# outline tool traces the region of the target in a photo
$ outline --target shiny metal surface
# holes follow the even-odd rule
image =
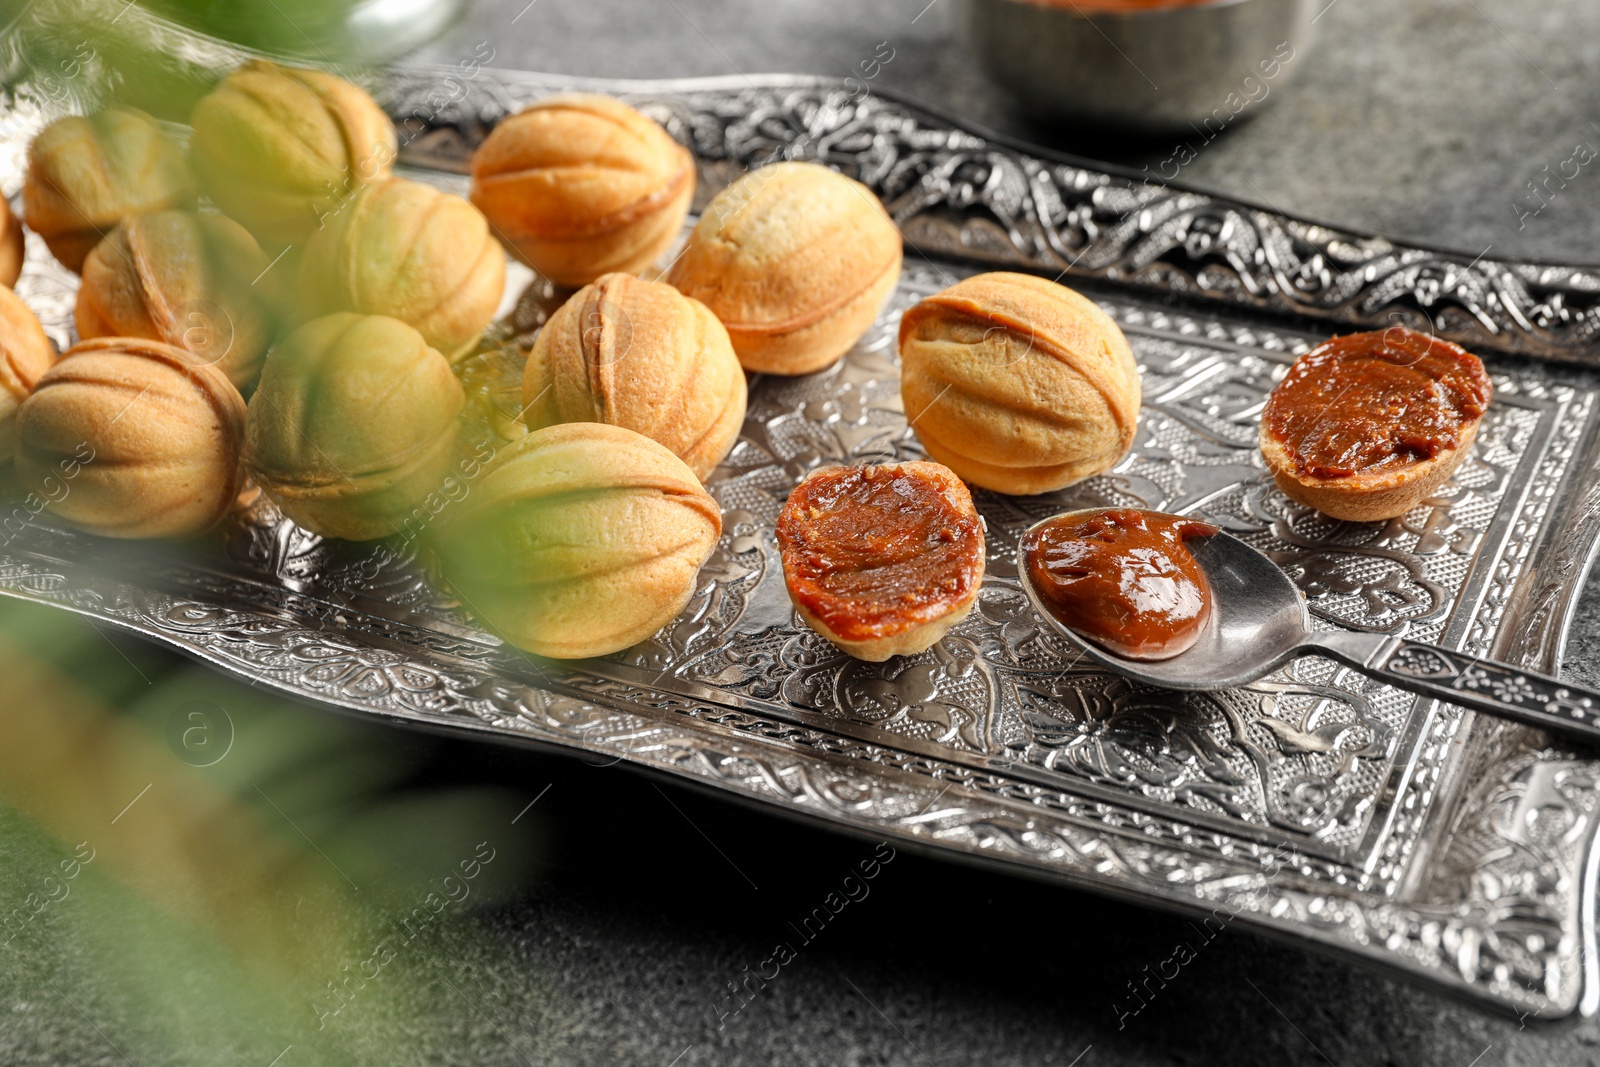
[[[966,0],[968,36],[972,50],[987,72],[1039,119],[1084,123],[1153,134],[1177,133],[1201,143],[1248,114],[1293,81],[1308,56],[1317,6],[1312,0],[1230,0],[1121,12],[1102,12],[1061,0]]]
[[[1211,690],[1247,686],[1299,656],[1322,654],[1360,671],[1369,677],[1426,696],[1435,696],[1592,745],[1600,741],[1600,694],[1497,662],[1382,633],[1338,630],[1314,632],[1304,596],[1284,570],[1259,550],[1224,532],[1186,542],[1207,577],[1212,597],[1211,614],[1199,639],[1183,653],[1156,661],[1123,657],[1084,637],[1046,608],[1033,581],[1024,548],[1019,544],[1016,571],[1024,593],[1047,624],[1089,658],[1134,681],[1176,690]],[[1084,509],[1043,520],[1030,529],[1063,518],[1090,517],[1102,509]]]
[[[1586,271],[1454,257],[1336,231],[1196,193],[1162,188],[987,138],[883,95],[854,96],[843,82],[783,76],[619,84],[486,70],[394,70],[372,88],[401,124],[407,175],[459,190],[464,159],[494,121],[532,99],[572,87],[614,92],[645,108],[697,155],[701,203],[745,169],[782,155],[819,160],[860,178],[883,197],[908,239],[907,271],[879,322],[837,367],[805,378],[756,380],[741,441],[708,486],[725,510],[725,534],[684,614],[650,641],[612,658],[573,664],[535,661],[503,646],[433,586],[413,543],[345,544],[311,536],[259,501],[199,545],[115,544],[52,526],[25,497],[0,519],[0,593],[46,603],[161,641],[246,680],[331,707],[408,725],[581,753],[670,775],[788,814],[1165,908],[1228,912],[1242,922],[1366,959],[1534,1019],[1593,1012],[1600,1001],[1592,918],[1600,760],[1536,732],[1373,683],[1327,656],[1306,656],[1245,687],[1182,693],[1139,685],[1094,664],[1038,620],[1015,574],[1016,537],[1033,521],[1072,507],[1122,505],[1202,516],[1266,553],[1304,593],[1315,631],[1402,637],[1550,671],[1600,525],[1600,380],[1593,371],[1596,279]],[[921,458],[900,406],[894,333],[901,310],[959,277],[991,265],[1056,273],[1075,259],[1077,282],[1122,325],[1141,365],[1145,405],[1133,451],[1107,475],[1036,500],[977,494],[992,545],[985,587],[975,611],[927,654],[878,665],[847,660],[795,620],[783,587],[771,522],[793,484],[821,463]],[[1308,314],[1343,323],[1433,319],[1441,333],[1566,358],[1570,368],[1490,355],[1496,398],[1455,481],[1406,517],[1384,524],[1331,523],[1283,498],[1260,467],[1255,413],[1286,364],[1326,334],[1304,328]],[[546,305],[521,272],[496,344],[464,372],[482,417],[476,437],[492,454],[516,430],[521,352]],[[62,108],[95,106],[92,93],[59,101],[19,81],[11,90],[12,124],[0,130],[0,189],[15,196],[26,138]],[[60,343],[70,342],[75,280],[32,239],[19,290]],[[152,20],[135,6],[116,26],[175,63],[221,69],[239,54]]]

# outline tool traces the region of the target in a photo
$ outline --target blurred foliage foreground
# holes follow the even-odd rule
[[[65,612],[0,598],[0,1012],[10,1054],[35,1062],[294,1065],[398,1062],[445,1001],[453,1013],[479,1011],[449,977],[451,925],[461,915],[525,890],[534,856],[535,818],[515,822],[530,797],[506,790],[432,787],[418,780],[421,747],[329,715],[295,709],[268,692],[110,635]],[[7,38],[8,77],[29,79],[53,107],[82,110],[111,92],[178,120],[218,73],[189,58],[140,50],[137,6],[124,18],[84,18],[99,0],[47,0],[0,8],[0,17],[31,19],[31,33]],[[373,5],[229,3],[191,4],[190,21],[271,50],[291,31],[317,51],[313,20]],[[90,1054],[62,1057],[87,1029],[101,1040]],[[359,58],[357,49],[341,49],[328,60]]]
[[[307,714],[257,689],[109,635],[65,612],[0,598],[0,962],[0,1002],[20,1031],[49,1034],[53,1017],[75,1033],[87,1022],[105,1041],[101,1062],[293,1065],[398,1062],[429,1001],[466,1011],[449,976],[451,920],[524,888],[532,862],[533,819],[513,824],[528,798],[505,790],[431,788],[412,781],[420,750],[330,715]],[[51,1048],[36,1062],[66,1062]]]

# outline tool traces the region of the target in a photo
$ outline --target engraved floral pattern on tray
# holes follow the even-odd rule
[[[850,660],[793,618],[781,580],[771,526],[790,488],[816,465],[921,457],[900,409],[893,335],[899,311],[947,280],[914,265],[871,335],[840,365],[815,376],[757,381],[742,441],[709,484],[726,513],[727,535],[701,575],[695,596],[681,618],[645,644],[584,669],[597,677],[658,688],[689,684],[728,703],[869,737],[915,743],[920,751],[984,760],[1043,785],[1096,790],[1153,813],[1175,807],[1208,825],[1246,824],[1293,835],[1301,851],[1357,866],[1390,771],[1412,754],[1400,743],[1412,718],[1429,705],[1322,660],[1305,660],[1240,691],[1184,695],[1152,690],[1092,669],[1037,623],[1018,586],[1013,563],[1017,535],[1030,522],[1068,507],[1102,504],[1198,511],[1258,544],[1294,573],[1320,622],[1441,639],[1471,569],[1496,560],[1478,550],[1531,441],[1527,425],[1549,415],[1544,408],[1496,404],[1480,432],[1481,446],[1456,483],[1410,515],[1381,527],[1332,523],[1288,501],[1263,478],[1255,446],[1255,414],[1281,367],[1309,341],[1284,335],[1280,348],[1252,350],[1185,332],[1196,320],[1169,312],[1150,318],[1137,304],[1107,304],[1125,322],[1147,379],[1146,415],[1133,451],[1108,474],[1059,493],[1032,499],[976,494],[989,528],[989,575],[976,612],[930,652],[877,665]],[[426,580],[423,563],[403,545],[357,546],[323,541],[286,522],[261,501],[224,539],[224,557],[235,569],[294,586],[324,602],[374,604],[378,612],[494,644]],[[543,663],[541,673],[559,680],[566,667]],[[502,373],[516,379],[515,355]]]
[[[798,380],[762,380],[755,391],[745,438],[711,485],[735,526],[683,622],[593,672],[622,681],[667,685],[678,679],[793,717],[817,717],[863,736],[888,735],[927,747],[996,759],[1042,783],[1095,785],[1202,816],[1249,822],[1300,836],[1302,850],[1336,857],[1359,844],[1418,702],[1324,661],[1307,660],[1241,691],[1186,696],[1150,690],[1079,665],[1076,655],[1037,624],[1017,584],[1013,561],[1017,535],[1030,522],[1068,507],[1119,504],[1167,510],[1196,509],[1261,546],[1294,572],[1322,623],[1440,637],[1474,566],[1480,545],[1530,442],[1526,424],[1548,414],[1537,408],[1496,406],[1472,466],[1439,497],[1384,528],[1330,523],[1291,503],[1264,481],[1255,446],[1255,413],[1282,364],[1307,343],[1302,337],[1277,352],[1249,353],[1184,337],[1168,314],[1163,337],[1129,331],[1148,380],[1146,416],[1134,449],[1110,474],[1035,500],[976,494],[990,531],[989,572],[978,609],[932,651],[882,665],[847,659],[791,617],[769,530],[794,482],[819,464],[917,458],[922,454],[900,411],[891,335],[898,308],[892,305],[874,335],[833,372]],[[910,271],[896,302],[903,307],[936,287],[939,280]],[[1125,322],[1136,310],[1112,303]]]

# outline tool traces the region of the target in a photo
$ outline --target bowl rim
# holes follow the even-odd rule
[[[1163,5],[1123,10],[1106,9],[1084,10],[1071,0],[973,0],[974,4],[984,2],[1031,8],[1083,22],[1108,21],[1138,21],[1168,17],[1183,13],[1192,13],[1258,2],[1258,0],[1171,0]],[[1085,0],[1086,4],[1103,3],[1107,0]]]

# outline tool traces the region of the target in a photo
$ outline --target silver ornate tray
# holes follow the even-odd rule
[[[823,160],[880,192],[908,238],[907,267],[897,294],[868,337],[836,368],[800,380],[756,379],[743,439],[710,483],[726,514],[726,534],[685,614],[650,641],[614,658],[571,665],[536,661],[500,645],[428,582],[425,564],[403,542],[363,546],[318,540],[259,502],[202,545],[115,544],[52,527],[17,504],[0,531],[0,593],[63,607],[164,642],[232,674],[320,703],[407,724],[612,758],[834,826],[1168,908],[1216,914],[1376,962],[1533,1019],[1595,1013],[1595,840],[1600,760],[1538,734],[1376,685],[1326,660],[1307,659],[1249,688],[1187,696],[1137,687],[1087,667],[1034,620],[1012,568],[1016,534],[1035,519],[1068,507],[1113,503],[1200,514],[1259,545],[1296,575],[1320,625],[1402,633],[1554,672],[1571,608],[1600,533],[1595,359],[1600,278],[1586,270],[1468,259],[1349,233],[1012,145],[893,98],[822,79],[789,77],[607,84],[463,67],[398,71],[368,81],[400,123],[410,174],[454,187],[471,148],[496,118],[558,88],[601,89],[635,101],[693,149],[701,162],[700,202],[742,169],[782,155]],[[845,659],[793,619],[778,565],[771,524],[791,485],[817,464],[917,457],[899,405],[893,332],[902,309],[961,275],[991,266],[1069,273],[1123,325],[1143,367],[1145,410],[1134,451],[1108,475],[1046,498],[978,497],[990,532],[990,570],[978,610],[926,655],[875,665]],[[1493,355],[1496,400],[1455,483],[1404,518],[1380,525],[1333,523],[1288,502],[1263,475],[1254,443],[1257,412],[1282,367],[1332,328],[1401,321],[1434,328],[1480,349],[1564,359],[1571,367]],[[25,77],[31,35],[48,35],[65,4],[31,12],[4,39],[12,70],[0,158],[0,184],[16,194],[22,148],[38,124],[93,97],[53,97]],[[19,291],[67,344],[73,280],[33,243]],[[126,32],[196,71],[223,69],[238,53],[137,14]],[[476,373],[514,393],[516,339],[537,326],[543,295],[536,284],[518,299]]]

